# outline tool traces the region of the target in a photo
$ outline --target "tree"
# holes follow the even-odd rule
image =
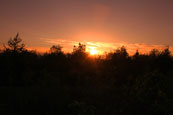
[[[74,44],[73,52],[75,53],[77,52],[81,52],[81,53],[86,51],[86,45],[79,43],[77,48]]]
[[[116,50],[113,54],[113,57],[111,58],[115,59],[119,59],[117,60],[121,59],[125,59],[129,56],[128,55],[126,48],[123,46],[117,49]]]
[[[7,50],[11,50],[15,52],[21,52],[25,50],[25,44],[21,43],[22,41],[23,40],[19,37],[19,33],[17,33],[17,34],[14,38],[10,38],[10,40],[8,42],[8,47],[10,48],[7,48],[4,44],[5,49]]]
[[[160,55],[160,51],[157,49],[153,49],[151,50],[149,55],[152,57],[156,57],[156,56]]]
[[[170,57],[171,56],[171,52],[169,48],[169,46],[166,46],[168,47],[164,49],[161,53],[162,56],[165,56]]]
[[[50,53],[58,53],[62,52],[62,48],[64,48],[60,45],[53,45],[50,49]]]
[[[86,58],[88,54],[86,52],[86,45],[84,44],[79,43],[78,46],[75,46],[74,44],[72,55],[73,55],[73,59],[80,61],[79,62],[85,58]]]
[[[138,48],[133,56],[134,59],[137,59],[140,55],[138,50]]]

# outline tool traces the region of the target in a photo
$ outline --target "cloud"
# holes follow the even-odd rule
[[[116,49],[121,47],[124,46],[125,46],[129,54],[133,54],[137,51],[135,50],[139,50],[140,53],[147,53],[153,49],[163,50],[163,49],[167,47],[168,46],[162,45],[152,45],[141,43],[133,43],[119,42],[113,43],[115,42],[103,42],[87,41],[80,41],[80,43],[85,44],[87,48],[88,51],[91,47],[95,47],[98,50],[100,54],[103,54],[105,52],[112,52],[116,50]],[[40,39],[47,43],[53,45],[55,45],[59,44],[63,46],[63,50],[66,52],[71,52],[73,48],[74,45],[78,45],[79,41],[66,40],[64,39],[59,38],[55,39],[47,38],[42,38]],[[173,51],[173,46],[170,46],[170,50]]]

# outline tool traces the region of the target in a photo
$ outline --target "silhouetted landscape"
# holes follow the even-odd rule
[[[142,54],[137,50],[135,54],[130,57],[124,46],[117,49],[114,52],[108,53],[103,56],[90,56],[85,50],[86,46],[80,42],[78,46],[74,46],[73,52],[69,53],[64,53],[61,45],[53,45],[48,53],[40,54],[35,51],[30,51],[25,48],[25,44],[22,44],[22,40],[18,33],[14,38],[10,39],[7,44],[4,44],[4,48],[0,50],[0,93],[1,91],[0,100],[0,114],[5,114],[16,115],[20,114],[27,115],[33,114],[62,115],[125,115],[134,114],[138,115],[155,114],[170,115],[173,110],[173,58],[168,47],[161,51],[154,49],[147,54]]]

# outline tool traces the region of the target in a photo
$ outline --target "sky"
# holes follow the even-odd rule
[[[146,52],[154,48],[162,49],[169,45],[171,50],[173,50],[173,0],[0,0],[0,45],[7,43],[10,37],[14,37],[19,31],[20,36],[28,49],[35,49],[38,51],[47,51],[53,45],[59,44],[63,46],[63,50],[68,52],[72,51],[74,45],[76,45],[80,42],[86,44],[88,49],[92,47],[96,48],[101,53],[106,52],[113,51],[117,48],[123,45],[127,48],[129,52],[133,52],[137,49],[142,52]]]

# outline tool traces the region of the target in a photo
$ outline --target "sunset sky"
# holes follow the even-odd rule
[[[101,53],[105,51],[109,52],[123,45],[127,47],[129,52],[133,52],[137,49],[142,52],[148,51],[153,48],[159,48],[161,49],[168,45],[169,45],[171,50],[173,50],[173,0],[0,0],[0,45],[7,42],[10,37],[14,37],[18,31],[26,46],[30,49],[35,49],[38,51],[46,51],[54,44],[59,44],[63,46],[63,51],[72,51],[74,45],[80,42],[86,44],[87,48],[95,48]]]

